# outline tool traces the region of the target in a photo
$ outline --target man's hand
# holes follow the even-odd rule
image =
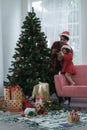
[[[57,52],[58,56],[57,58],[60,62],[63,58],[63,53],[60,51],[58,54]]]
[[[53,55],[57,53],[57,49],[53,48],[55,49],[52,49],[52,53]]]

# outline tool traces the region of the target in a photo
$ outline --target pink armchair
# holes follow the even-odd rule
[[[72,77],[76,84],[74,85],[69,85],[67,81],[64,76],[65,75],[59,74],[61,75],[55,75],[54,78],[55,86],[57,95],[60,97],[78,97],[83,98],[87,97],[87,65],[75,65],[76,71],[76,75],[73,75]]]

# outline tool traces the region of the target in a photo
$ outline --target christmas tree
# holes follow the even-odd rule
[[[14,60],[12,61],[11,62],[11,66],[9,69],[9,73],[8,71],[7,77],[8,81],[5,81],[4,84],[6,86],[12,85],[16,85],[16,84],[22,87],[24,94],[27,95],[31,96],[33,88],[34,85],[38,84],[39,80],[41,82],[48,82],[50,86],[50,91],[51,93],[54,88],[53,85],[53,74],[49,72],[52,68],[51,60],[50,55],[50,53],[51,51],[49,47],[48,49],[46,37],[44,33],[45,32],[41,32],[41,23],[39,19],[39,18],[36,17],[36,12],[35,14],[33,7],[31,12],[28,12],[28,14],[25,18],[25,22],[24,20],[23,25],[21,28],[21,33],[18,40],[16,44],[15,53],[13,56]]]

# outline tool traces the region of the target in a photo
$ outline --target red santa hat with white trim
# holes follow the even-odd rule
[[[61,50],[65,48],[66,49],[67,49],[71,50],[72,48],[68,45],[63,45],[61,49]]]
[[[70,32],[69,31],[65,31],[61,33],[60,36],[64,36],[68,38],[69,40],[70,38]]]

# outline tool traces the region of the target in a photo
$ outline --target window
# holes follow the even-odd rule
[[[38,17],[39,17],[41,21],[42,31],[44,31],[47,37],[48,43],[48,47],[52,47],[50,46],[52,45],[54,41],[58,40],[59,36],[60,33],[66,30],[70,31],[71,35],[69,43],[72,47],[74,51],[74,63],[79,64],[81,62],[79,53],[80,45],[80,36],[79,31],[80,23],[79,25],[80,4],[80,0],[29,0],[29,9],[30,7],[30,3],[31,1],[31,6],[34,7],[34,11],[36,12],[37,16]]]

